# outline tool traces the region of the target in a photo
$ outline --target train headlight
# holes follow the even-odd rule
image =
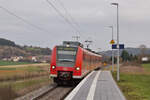
[[[56,67],[57,66],[52,66],[52,69],[55,69]]]
[[[80,70],[79,66],[78,68],[77,66],[76,70]]]

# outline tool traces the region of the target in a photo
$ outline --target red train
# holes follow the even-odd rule
[[[55,46],[52,52],[51,61],[50,72],[50,76],[53,77],[54,82],[58,84],[66,84],[71,82],[75,83],[79,81],[92,70],[93,70],[101,66],[101,62],[102,56],[95,53],[91,52],[90,51],[83,48],[82,47],[81,43],[77,42],[73,42],[69,41],[70,42],[65,41],[62,46]]]

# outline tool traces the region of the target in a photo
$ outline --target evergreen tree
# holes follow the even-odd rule
[[[123,50],[121,56],[121,57],[124,62],[129,61],[130,61],[130,57],[129,53],[125,50]]]

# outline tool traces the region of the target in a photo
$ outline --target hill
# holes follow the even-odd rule
[[[25,51],[16,47],[8,46],[0,46],[0,58],[7,58],[13,56],[26,56],[30,54]]]
[[[124,50],[126,50],[129,54],[136,55],[140,55],[143,51],[139,48],[125,48]],[[110,57],[112,54],[112,52],[113,51],[109,50],[107,51],[99,52],[103,55],[108,56]],[[150,48],[146,48],[144,51],[144,54],[149,55],[150,55]],[[117,55],[117,50],[114,51],[115,55]],[[123,50],[121,50],[120,49],[120,54],[121,54]]]
[[[45,48],[30,46],[21,46],[14,43],[16,42],[11,41],[6,39],[0,38],[0,58],[3,58],[8,57],[6,58],[13,56],[30,56],[45,55],[50,55],[51,53],[51,49],[49,48]]]
[[[11,41],[6,39],[0,38],[0,45],[3,46],[11,46],[15,47],[16,46],[15,42]]]
[[[51,49],[49,48],[45,48],[37,47],[29,46],[26,46],[22,47],[22,50],[25,50],[26,52],[31,54],[32,55],[50,55],[51,53]]]

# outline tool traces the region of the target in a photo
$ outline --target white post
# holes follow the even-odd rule
[[[110,3],[113,5],[117,6],[117,81],[121,80],[120,79],[120,75],[119,62],[119,4],[117,3]]]
[[[112,48],[112,72],[114,72],[114,53]]]
[[[114,70],[114,52],[112,48],[112,73]],[[108,27],[112,29],[112,40],[114,40],[113,35],[113,26],[110,26]]]
[[[120,68],[119,63],[119,9],[118,8],[119,8],[117,4],[117,47],[118,52],[117,59],[117,81],[121,80],[120,79],[120,69],[119,66]]]

